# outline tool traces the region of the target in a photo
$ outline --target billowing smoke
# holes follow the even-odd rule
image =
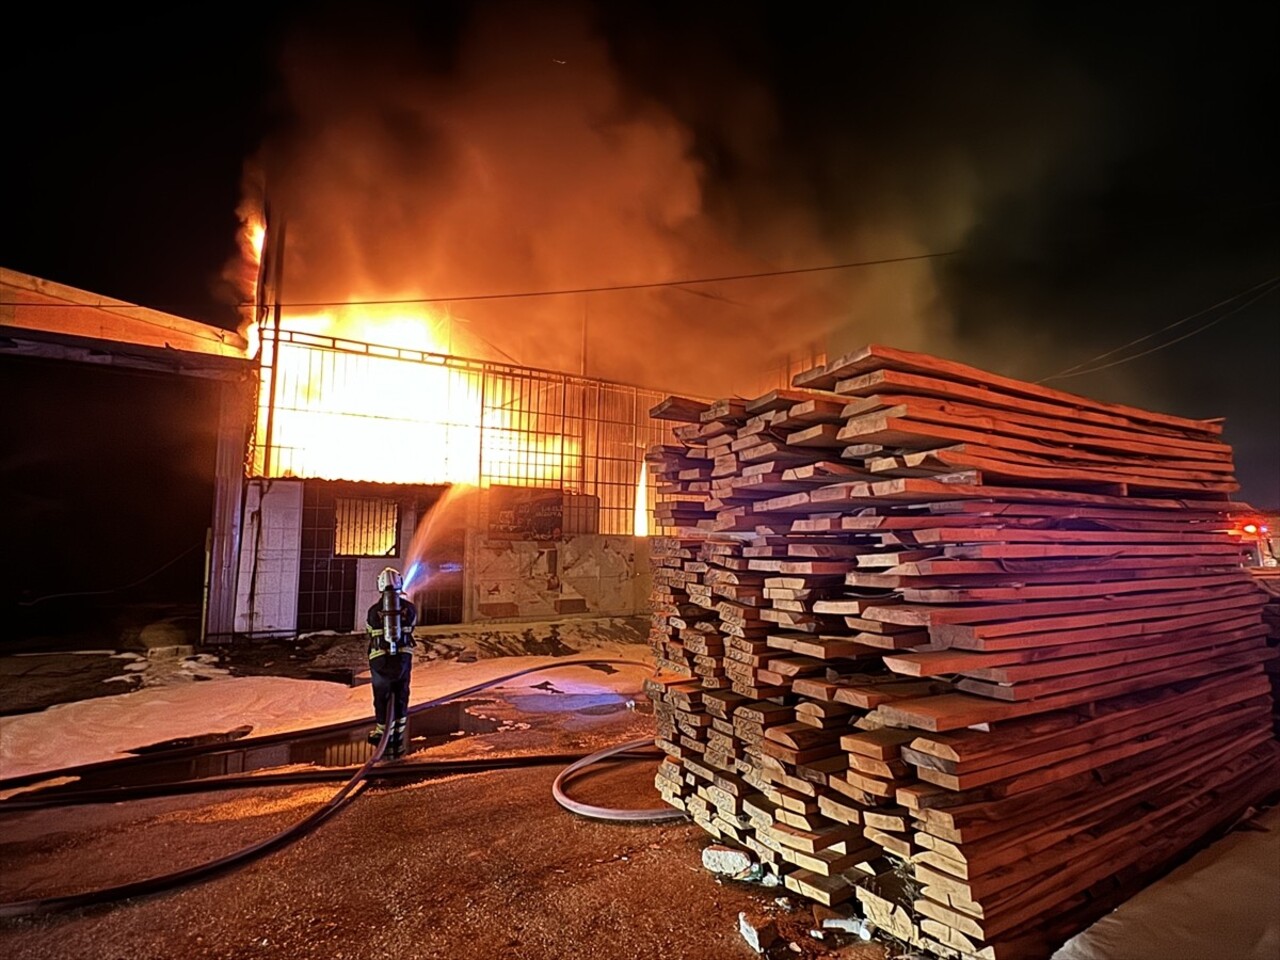
[[[765,94],[743,87],[759,106],[735,127],[702,130],[623,75],[598,23],[580,7],[491,6],[469,23],[451,62],[434,62],[423,47],[400,41],[392,23],[363,45],[347,31],[314,31],[288,45],[283,69],[290,123],[266,144],[259,158],[271,204],[288,217],[285,302],[476,296],[742,274],[926,252],[926,241],[955,245],[970,225],[965,212],[927,238],[895,198],[876,200],[835,233],[821,223],[824,199],[777,182],[729,182],[709,162],[700,136],[711,135],[750,165],[771,149],[771,107]],[[693,286],[533,298],[459,300],[447,306],[455,351],[575,372],[584,369],[593,376],[706,395],[753,389],[787,358],[872,339],[878,330],[892,329],[894,342],[916,348],[948,336],[951,324],[934,283],[934,263],[923,261],[883,268]]]

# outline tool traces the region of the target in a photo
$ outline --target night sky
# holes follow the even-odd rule
[[[701,214],[749,243],[754,262],[797,264],[782,223],[802,222],[817,263],[892,256],[908,236],[913,251],[958,251],[930,265],[929,321],[947,355],[1029,380],[1046,377],[1152,333],[1127,353],[1155,352],[1097,373],[1050,382],[1064,389],[1196,417],[1225,416],[1246,498],[1263,507],[1280,508],[1280,294],[1237,296],[1280,274],[1280,192],[1275,131],[1277,6],[1169,4],[1137,14],[1117,5],[917,5],[905,13],[863,4],[602,3],[548,6],[550,23],[580,22],[600,44],[625,101],[674,119],[687,134],[687,154],[701,173]],[[233,254],[245,161],[300,125],[297,103],[286,94],[282,64],[299,43],[352,53],[352,64],[389,58],[379,82],[401,70],[438,84],[465,73],[467,38],[483,27],[512,56],[559,64],[556,29],[527,31],[528,5],[434,3],[411,6],[275,4],[268,11],[223,5],[168,13],[37,11],[10,25],[5,57],[4,229],[0,233],[0,266],[226,326],[237,322],[221,272]],[[861,293],[830,339],[839,350],[874,341],[893,344],[900,323]],[[1162,334],[1157,331],[1233,296],[1238,298]],[[902,301],[886,274],[875,295]],[[578,284],[618,282],[593,268]],[[715,291],[729,301],[751,296],[728,285]]]

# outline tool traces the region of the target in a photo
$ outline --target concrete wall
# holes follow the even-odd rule
[[[251,480],[247,484],[237,580],[234,624],[236,632],[263,635],[286,635],[295,632],[296,622],[302,514],[302,482],[294,480]]]
[[[646,606],[649,594],[647,541],[629,536],[579,535],[560,542],[491,541],[479,530],[468,534],[465,569],[467,595],[466,616],[469,621],[521,619],[550,619],[571,615],[632,615]]]
[[[552,542],[490,540],[483,527],[473,527],[467,534],[464,562],[464,621],[534,620],[576,616],[629,616],[647,610],[651,579],[647,538],[583,534]],[[234,628],[237,634],[280,636],[296,633],[303,497],[302,480],[251,480],[247,483],[236,587]],[[376,574],[387,565],[403,570],[418,518],[412,506],[401,505],[400,555],[389,558],[368,558],[357,561],[355,608],[351,631],[364,631],[365,610],[377,599]]]

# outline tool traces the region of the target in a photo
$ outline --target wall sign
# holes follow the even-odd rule
[[[489,492],[489,516],[488,535],[491,540],[524,541],[550,541],[562,539],[564,519],[563,495],[559,489],[493,486]]]

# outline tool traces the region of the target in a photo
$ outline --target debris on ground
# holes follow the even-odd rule
[[[738,879],[745,879],[754,870],[758,870],[759,864],[747,852],[718,844],[711,844],[702,850],[702,864],[707,870],[718,875]]]
[[[770,917],[758,914],[750,914],[744,911],[739,913],[739,929],[744,939],[750,947],[758,953],[763,954],[778,938],[777,926],[774,920]]]

